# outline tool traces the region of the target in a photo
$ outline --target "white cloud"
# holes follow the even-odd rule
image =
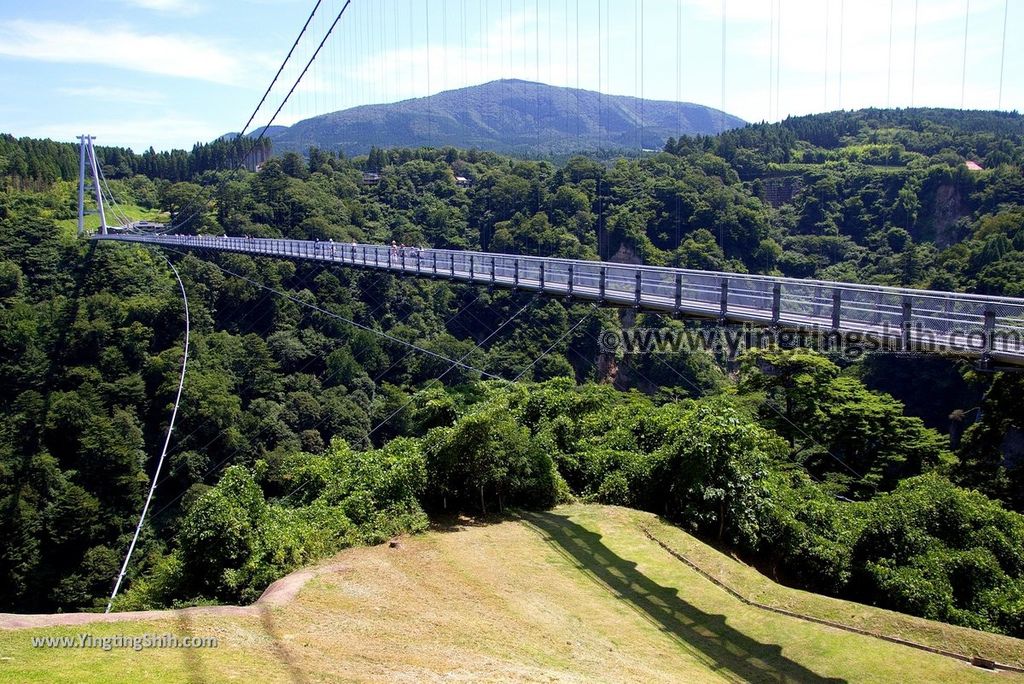
[[[168,116],[121,120],[103,118],[65,122],[31,127],[17,134],[59,140],[73,140],[75,135],[85,132],[97,136],[97,144],[130,147],[138,153],[152,146],[159,150],[184,147],[191,148],[191,142],[209,141],[226,132],[214,128],[209,122],[172,115]]]
[[[18,58],[68,63],[89,63],[149,73],[237,85],[242,79],[246,67],[240,59],[223,51],[220,47],[199,39],[168,34],[143,34],[124,27],[111,27],[96,31],[84,26],[52,22],[16,20],[0,22],[0,54]]]
[[[283,111],[274,121],[274,126],[291,126],[299,122],[307,119],[314,115],[304,113]],[[248,130],[248,133],[254,133],[259,134],[268,123],[264,120],[254,122]]]
[[[1003,8],[1002,0],[975,0],[971,3],[967,59],[964,63],[964,20],[967,4],[962,0],[934,0],[921,4],[916,17],[914,3],[877,0],[858,2],[807,0],[786,0],[782,5],[778,52],[771,53],[772,3],[754,4],[733,0],[727,4],[728,21],[749,22],[748,40],[729,40],[729,83],[743,79],[742,68],[752,66],[766,77],[771,60],[781,60],[778,99],[771,117],[841,108],[918,105],[956,107],[994,107],[998,104],[995,86],[1000,45],[999,40]],[[733,85],[726,106],[748,119],[763,118],[769,96],[767,79],[748,81],[754,88],[742,89]],[[707,17],[720,17],[720,0],[697,0]],[[961,100],[961,77],[966,69]],[[892,25],[890,53],[890,6]]]
[[[389,101],[397,98],[388,89],[392,87],[401,91],[400,97],[419,97],[499,78],[537,80],[538,72],[542,81],[559,82],[562,74],[555,76],[547,65],[556,61],[547,55],[547,44],[539,57],[533,53],[534,35],[538,27],[531,12],[516,12],[496,19],[482,36],[478,36],[471,44],[441,43],[438,35],[431,35],[431,43],[412,46],[389,46],[386,53],[379,52],[359,57],[352,68],[344,68],[340,75],[335,65],[329,63],[321,68],[326,72],[320,79],[332,83],[347,77],[363,88],[365,103],[374,100]],[[559,56],[565,51],[562,41],[552,41],[552,51]],[[568,81],[568,69],[559,64],[558,69]],[[584,36],[583,43],[593,42]]]
[[[192,15],[197,14],[202,11],[203,7],[197,2],[190,0],[121,0],[124,4],[150,10],[168,13],[172,13],[186,15]]]
[[[69,87],[59,88],[57,92],[68,96],[102,101],[146,105],[155,105],[166,101],[166,96],[162,92],[151,90],[143,90],[105,86],[92,86],[88,87]]]
[[[781,14],[784,22],[793,22],[815,30],[821,28],[821,18],[827,10],[838,20],[840,13],[869,12],[875,21],[875,25],[882,25],[886,31],[890,5],[889,0],[861,0],[846,2],[842,0],[780,0],[781,4],[776,4],[776,13]],[[723,7],[728,25],[734,25],[738,22],[761,24],[768,21],[773,11],[773,3],[769,0],[689,0],[685,9],[696,9],[699,17],[705,20],[721,20]],[[919,5],[918,21],[920,28],[963,19],[966,7],[965,0],[928,0]],[[972,15],[997,10],[1002,13],[1003,0],[972,0],[970,7]],[[894,6],[895,12],[909,11],[912,16],[914,3],[903,0],[896,0]],[[656,4],[674,6],[675,0],[657,0]]]

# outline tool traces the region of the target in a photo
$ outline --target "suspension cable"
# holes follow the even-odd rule
[[[968,50],[969,22],[970,8],[970,0],[965,0],[965,11],[964,32],[962,62],[961,97],[960,108],[963,111],[965,103],[966,83],[967,56]]]
[[[770,10],[769,33],[769,75],[767,91],[768,91],[768,108],[766,117],[766,121],[771,121],[773,117],[774,93],[773,83],[774,77],[775,49],[775,10],[776,0],[771,0]]]
[[[782,32],[781,28],[782,22],[782,0],[778,0],[777,9],[777,16],[775,24],[776,33],[775,94],[776,118],[781,118],[781,86]]]
[[[414,402],[417,396],[433,383],[439,382],[446,375],[457,366],[453,363],[446,368],[443,372],[426,383],[423,388],[413,394],[407,401],[389,414],[369,431],[366,436],[368,438]],[[465,353],[459,360],[464,360],[468,355],[491,339],[502,329],[512,322],[530,306],[538,297],[539,293],[533,296],[527,303],[492,331],[481,343]],[[289,499],[307,486],[311,480],[306,480],[282,498]],[[498,380],[505,380],[499,376]]]
[[[833,453],[812,435],[787,417],[780,407],[766,395],[763,403],[811,443],[819,448],[826,454],[842,466],[861,482],[869,486],[877,492],[877,485],[866,480],[865,476],[858,472],[843,459]],[[702,389],[692,380],[671,365],[660,354],[656,354],[652,357],[687,384],[699,395],[703,393]],[[657,384],[635,367],[631,366],[631,370],[636,373],[644,380],[653,385]],[[600,339],[589,331],[583,331],[595,342],[600,346]],[[813,479],[820,482],[821,481],[804,467],[804,472]]]
[[[506,326],[512,322],[530,306],[536,299],[538,295],[536,294],[528,302],[491,332],[488,336],[472,349],[466,352],[460,359],[453,361],[446,370],[427,383],[438,382],[449,372],[458,366],[467,367],[462,363],[475,349],[480,347],[491,339]],[[404,404],[391,413],[375,426],[367,433],[367,438],[372,435],[392,418],[410,405],[415,398],[417,392]],[[488,376],[494,379],[503,380],[501,377],[487,373]]]
[[[839,62],[838,85],[838,102],[839,110],[843,110],[843,103],[842,99],[843,95],[844,46],[845,26],[845,0],[840,0],[840,24],[839,47]]]
[[[312,64],[319,54],[325,43],[329,39],[338,23],[353,0],[346,0],[340,11],[336,15],[328,30],[309,59],[284,98],[269,120],[263,127],[259,134],[252,142],[252,149],[258,148],[264,137],[295,91]],[[186,219],[168,227],[166,231],[175,230],[195,218],[197,212],[193,211]],[[244,163],[246,156],[244,155],[235,163],[234,170],[240,168]],[[195,204],[194,200],[190,205]],[[303,29],[305,32],[306,25]]]
[[[209,262],[221,271],[241,279],[252,285],[283,297],[299,305],[309,308],[332,318],[336,319],[363,330],[377,335],[397,344],[414,349],[428,355],[453,364],[459,367],[481,373],[481,375],[500,380],[500,376],[495,375],[453,359],[433,351],[424,348],[350,319],[316,305],[302,300],[289,294],[258,282],[246,276],[231,270],[213,262]]]
[[[294,51],[319,8],[322,0],[318,0],[288,52],[284,60],[279,67],[270,84],[246,123],[237,135],[236,140],[241,139],[253,121],[266,100],[281,74],[291,58]]]
[[[914,23],[913,38],[911,90],[911,107],[914,107],[915,103],[916,71],[917,49],[917,44],[919,20],[919,0],[915,0],[914,9]]]
[[[824,104],[823,111],[828,111],[828,92],[829,70],[829,47],[831,16],[831,0],[825,0],[825,16],[824,39],[824,57],[823,61],[824,81]]]
[[[445,320],[441,327],[446,330],[448,325],[451,323],[463,313],[470,309],[482,296],[482,290],[470,301],[456,311],[452,316]],[[394,368],[403,362],[417,350],[411,348],[406,354],[394,361],[377,375],[374,379],[374,383],[380,380]]]
[[[254,145],[259,143],[265,135],[268,129],[276,119],[294,92],[331,34],[353,0],[347,0],[342,8],[338,13],[328,30],[299,75],[291,87],[283,100],[269,121],[263,128],[260,134],[255,140]]]
[[[893,43],[893,26],[894,0],[890,0],[889,25],[888,61],[887,80],[887,98],[886,107],[890,108],[891,106],[892,63]]]
[[[230,311],[220,312],[222,320],[229,320],[233,319],[244,320],[264,301],[261,299],[239,315],[244,303],[240,302]],[[264,307],[264,311],[251,320],[247,321],[246,329],[250,331],[267,316],[272,312],[272,307]],[[306,281],[312,277],[315,272],[318,276],[321,269],[315,271],[311,271],[291,286],[296,290],[304,286]],[[217,435],[208,441],[198,451],[204,451],[227,431],[227,426],[219,431]],[[184,444],[204,426],[200,425],[183,437],[179,436],[178,444]],[[165,475],[164,480],[175,474],[175,470],[173,466],[169,473]],[[240,336],[244,334],[241,328],[237,331]],[[183,256],[185,254],[174,250],[170,250]],[[302,371],[307,366],[303,366],[298,372]]]
[[[1002,109],[1003,80],[1005,63],[1006,33],[1008,13],[1008,0],[1004,0],[1004,9],[1002,35],[1001,52],[999,80],[997,109]]]
[[[206,470],[197,481],[202,481],[241,451],[241,446],[236,448]],[[188,490],[184,490],[170,499],[158,510],[153,514],[155,518],[170,509],[174,504],[186,494]],[[476,302],[482,296],[478,294],[475,298],[443,323],[445,327],[452,321]],[[391,365],[374,378],[374,382],[378,381],[392,368],[410,355],[412,350],[406,356]],[[215,437],[202,447],[202,451],[207,448],[229,428],[224,427]],[[312,425],[310,429],[318,429],[329,417],[325,415],[316,423]],[[255,433],[252,438],[260,438],[270,427],[266,426]],[[322,382],[331,379],[340,371],[336,370],[323,377]],[[297,370],[301,374],[313,361],[313,357]],[[371,316],[385,303],[381,302],[367,315]],[[398,320],[396,324],[403,323],[413,311],[410,312]],[[174,468],[165,476],[165,480],[175,474]],[[380,277],[384,277],[384,273]]]
[[[120,220],[125,227],[131,222],[130,218],[126,215],[120,206],[117,202],[115,197],[103,172],[101,164],[97,163],[97,172],[99,176],[103,190],[104,191],[112,212],[116,219]]]
[[[185,317],[185,335],[181,368],[176,395],[169,423],[166,432],[164,443],[139,520],[104,613],[110,613],[113,603],[120,588],[136,545],[156,488],[161,470],[167,454],[177,415],[183,390],[187,365],[190,342],[190,316],[187,296],[183,282],[179,273],[174,265],[165,255],[164,257],[177,280],[182,295]]]
[[[574,325],[560,336],[546,349],[529,364],[525,367],[512,379],[511,383],[517,382],[541,360],[550,354],[556,346],[588,320],[593,313],[598,307],[597,302],[591,304],[586,314]]]
[[[719,114],[720,126],[720,132],[724,132],[726,128],[725,114],[726,110],[727,72],[727,0],[721,0],[721,60],[720,75],[721,79],[720,88],[720,110]]]

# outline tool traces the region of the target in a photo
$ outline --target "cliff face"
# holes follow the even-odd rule
[[[760,179],[760,191],[759,195],[761,199],[772,206],[777,208],[783,204],[790,203],[799,191],[804,187],[805,183],[800,176],[782,176],[778,177],[765,177]]]
[[[1024,465],[1024,431],[1015,426],[1010,425],[1007,430],[1000,445],[1000,449],[1003,456],[1003,464],[1006,468],[1015,469]]]
[[[611,262],[627,264],[642,264],[642,261],[635,251],[632,246],[622,241],[615,253],[607,260]]]
[[[957,230],[957,223],[967,212],[964,206],[960,190],[955,184],[947,183],[940,186],[936,189],[931,220],[934,241],[938,247],[944,248],[956,243],[965,238]]]

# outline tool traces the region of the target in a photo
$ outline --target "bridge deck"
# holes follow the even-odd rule
[[[772,325],[785,329],[833,331],[904,349],[954,352],[1024,366],[1024,299],[683,269],[478,252],[429,249],[397,253],[387,246],[254,238],[166,235],[97,235],[92,239],[143,243],[185,249],[212,250],[317,261],[573,297],[603,303],[735,322]]]

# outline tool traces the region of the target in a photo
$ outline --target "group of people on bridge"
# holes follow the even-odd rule
[[[407,257],[419,258],[426,249],[417,246],[407,246],[392,239],[390,247],[390,256],[403,259]],[[318,238],[313,238],[313,250],[314,254],[335,258],[339,255],[338,244],[332,238],[324,242]],[[358,245],[357,241],[352,241],[350,248],[353,262],[356,256]],[[247,242],[257,239],[250,235],[239,236]],[[189,236],[180,234],[173,236],[186,241]],[[219,237],[226,240],[230,237],[225,233]]]
[[[411,256],[416,257],[424,250],[417,246],[406,247],[404,243],[400,244],[393,240],[390,248],[392,256]]]

